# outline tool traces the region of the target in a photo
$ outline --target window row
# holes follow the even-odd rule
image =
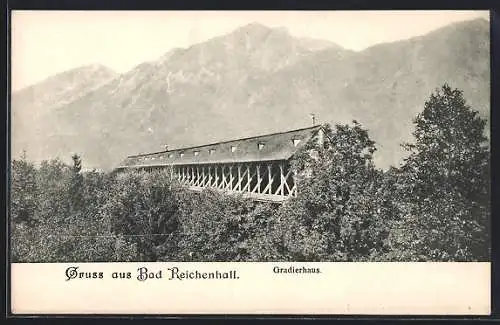
[[[166,158],[165,156],[161,155],[160,156],[154,157],[145,157],[141,159],[143,160],[152,160]],[[265,143],[261,142],[260,141],[257,145],[258,150],[262,150],[265,146]],[[292,141],[293,146],[297,146],[300,142],[302,140],[298,139],[295,139],[295,137]],[[214,155],[216,151],[215,147],[210,149],[208,151],[209,155]],[[199,156],[200,152],[199,150],[196,150],[192,152],[194,156]],[[233,153],[237,150],[237,146],[233,145],[232,147],[231,145],[231,152],[234,152]],[[185,156],[185,152],[180,152],[177,156],[181,158]],[[169,153],[167,158],[174,158],[174,153]]]

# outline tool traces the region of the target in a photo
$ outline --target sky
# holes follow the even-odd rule
[[[102,64],[120,73],[128,71],[140,63],[157,59],[173,48],[189,46],[229,32],[242,26],[255,22],[271,27],[286,27],[292,36],[317,38],[332,41],[346,48],[358,51],[379,43],[396,41],[424,34],[453,22],[473,19],[481,17],[489,20],[489,11],[270,11],[89,11],[13,11],[11,25],[11,86],[14,91],[38,82],[54,74],[89,64]]]

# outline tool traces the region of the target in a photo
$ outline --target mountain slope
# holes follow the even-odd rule
[[[461,89],[469,103],[485,117],[489,117],[490,103],[489,25],[487,21],[480,19],[450,25],[423,36],[403,41],[378,45],[343,59],[333,59],[328,50],[320,52],[275,75],[270,82],[262,85],[260,92],[273,95],[272,109],[290,116],[296,113],[295,120],[299,118],[304,106],[310,111],[316,113],[320,121],[333,123],[356,119],[368,127],[371,136],[379,144],[376,159],[379,166],[397,165],[404,156],[399,144],[410,139],[413,128],[412,121],[416,114],[423,110],[423,106],[433,90],[446,82],[452,86]],[[279,89],[288,89],[287,93]]]
[[[14,92],[11,99],[11,152],[13,157],[19,155],[23,150],[27,150],[27,154],[30,159],[37,160],[47,157],[51,152],[46,152],[42,149],[46,137],[58,123],[66,123],[66,121],[58,121],[55,117],[54,111],[59,107],[69,104],[85,94],[98,88],[117,75],[114,71],[101,65],[95,64],[73,69],[48,78],[39,83]]]
[[[306,48],[303,40],[294,38],[283,29],[271,29],[255,23],[243,27],[229,34],[183,49],[172,50],[157,61],[144,63],[119,76],[100,88],[55,111],[57,120],[66,122],[59,124],[46,146],[47,152],[53,147],[67,148],[82,153],[85,161],[111,167],[128,154],[158,150],[167,142],[172,146],[190,145],[206,141],[216,141],[225,136],[252,135],[260,130],[247,127],[246,133],[237,117],[233,121],[232,116],[249,108],[247,102],[251,92],[248,86],[253,80],[264,78],[314,53],[310,48],[313,40],[308,40]],[[337,52],[347,55],[352,51],[343,50],[335,44],[323,42],[321,46],[315,48],[335,48]]]
[[[52,125],[54,129],[45,136],[40,151],[50,157],[56,155],[64,156],[76,151],[83,155],[84,164],[112,169],[126,155],[160,150],[165,143],[172,148],[220,141],[270,132],[282,131],[310,125],[309,113],[315,113],[319,122],[340,123],[356,119],[368,128],[370,135],[377,143],[376,163],[381,167],[398,164],[404,156],[399,144],[410,139],[413,119],[433,90],[445,82],[464,91],[466,100],[484,116],[489,118],[489,23],[480,19],[450,25],[425,35],[403,41],[377,45],[360,52],[348,51],[333,43],[292,37],[283,29],[272,29],[256,24],[247,25],[229,34],[183,49],[174,49],[156,61],[144,63],[91,91],[85,92],[75,100],[51,110],[39,120],[42,125]]]

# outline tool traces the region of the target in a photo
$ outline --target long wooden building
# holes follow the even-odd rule
[[[322,141],[322,127],[320,125],[311,127],[284,132],[264,135],[198,146],[131,156],[127,157],[116,170],[131,169],[151,171],[158,169],[164,170],[194,191],[209,187],[224,191],[241,193],[250,198],[263,201],[282,202],[288,198],[297,195],[298,187],[296,174],[290,167],[290,159],[310,141]]]

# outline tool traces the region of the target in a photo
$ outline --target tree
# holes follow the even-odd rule
[[[135,243],[140,254],[139,259],[143,261],[156,261],[160,258],[169,257],[175,254],[175,246],[173,245],[175,233],[178,227],[177,213],[178,207],[178,197],[183,191],[177,187],[167,173],[160,171],[151,173],[143,172],[125,172],[116,176],[109,184],[109,198],[103,205],[101,211],[103,217],[110,220],[111,232],[128,238]]]
[[[227,195],[210,189],[206,189],[199,193],[186,193],[180,201],[179,214],[180,231],[179,236],[179,259],[189,261],[237,261],[246,260],[249,254],[246,240],[251,236],[251,230],[247,228],[248,222],[247,217],[253,208],[253,203],[238,196]]]
[[[466,102],[461,91],[446,84],[434,92],[425,103],[423,112],[417,115],[415,119],[414,143],[404,145],[410,154],[402,168],[405,184],[404,199],[411,203],[402,225],[406,229],[405,248],[424,260],[487,260],[489,255],[490,183],[490,172],[489,151],[484,134],[486,123]]]
[[[64,223],[70,214],[69,186],[72,174],[70,166],[57,159],[49,161],[42,161],[37,171],[36,176],[38,185],[39,210],[40,219],[44,221],[50,220],[60,224]]]
[[[71,171],[72,171],[69,192],[72,213],[80,213],[84,204],[83,200],[84,196],[84,192],[83,177],[81,173],[81,159],[79,155],[75,154],[72,156],[73,164]]]
[[[24,223],[32,226],[37,220],[38,192],[36,178],[36,169],[33,163],[28,162],[26,159],[26,154],[24,153],[20,160],[13,160],[11,166],[11,185],[10,189],[11,195],[11,199],[10,203],[11,207],[11,221],[17,223]]]
[[[332,130],[328,125],[324,126],[324,142],[318,145],[317,138],[308,144],[291,165],[301,175],[300,190],[296,199],[284,205],[280,212],[280,222],[276,231],[281,233],[282,254],[288,259],[303,261],[353,261],[368,260],[373,256],[380,254],[384,247],[384,239],[387,235],[387,226],[383,219],[384,213],[380,192],[382,181],[382,175],[373,165],[373,154],[376,150],[374,142],[369,138],[368,133],[357,121],[353,121],[353,125],[338,125]]]
[[[84,192],[89,203],[80,211],[72,215],[70,200],[70,184],[75,181],[75,174],[80,174],[78,163],[74,170],[58,160],[41,161],[40,168],[36,169],[31,163],[14,161],[12,171],[14,181],[12,192],[13,200],[17,203],[11,215],[15,216],[19,214],[16,209],[25,209],[31,206],[31,201],[18,199],[20,194],[25,195],[27,186],[18,187],[18,185],[34,182],[19,182],[20,178],[33,174],[37,185],[36,194],[37,203],[32,209],[37,217],[36,223],[28,225],[24,222],[19,222],[14,216],[11,231],[12,262],[90,262],[129,261],[138,260],[137,245],[131,243],[128,237],[112,233],[111,219],[101,211],[104,204],[110,199],[107,194],[110,189],[107,176],[89,172],[84,183]]]

